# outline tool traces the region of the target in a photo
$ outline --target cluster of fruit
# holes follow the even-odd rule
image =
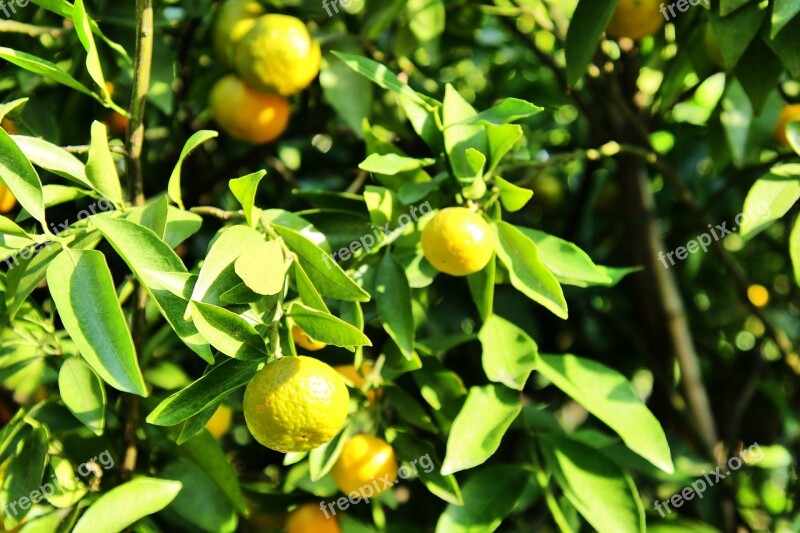
[[[213,87],[209,101],[212,115],[222,130],[240,140],[257,144],[272,142],[283,133],[289,123],[290,105],[287,98],[306,88],[318,75],[321,59],[321,50],[318,42],[314,40],[303,22],[296,18],[280,14],[264,14],[264,7],[256,0],[228,0],[221,7],[217,16],[213,34],[213,47],[221,63],[235,72],[222,77]]]
[[[332,440],[342,428],[349,412],[350,397],[345,379],[355,388],[363,390],[374,365],[366,360],[358,370],[352,365],[332,367],[318,359],[300,355],[295,357],[283,357],[266,365],[247,385],[244,396],[243,407],[245,422],[254,439],[268,448],[281,452],[299,452],[316,448]],[[452,207],[440,210],[429,222],[421,235],[421,245],[426,258],[438,271],[456,276],[465,276],[482,270],[492,258],[493,246],[489,226],[481,215],[466,207]],[[346,442],[331,472],[336,485],[343,493],[350,495],[380,479],[389,481],[373,491],[376,497],[397,479],[398,466],[393,447],[383,439],[370,435],[358,434]],[[338,523],[325,515],[317,504],[301,505],[291,513],[286,524],[286,531],[338,531]],[[231,426],[232,410],[222,405],[205,426],[215,437],[222,437]],[[309,351],[319,351],[327,345],[312,338],[296,325],[292,325],[291,335],[295,345]],[[374,405],[382,395],[381,389],[364,391],[368,402]]]

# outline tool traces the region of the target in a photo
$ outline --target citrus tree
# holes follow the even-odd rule
[[[17,0],[1,3],[0,148],[0,417],[0,506],[5,529],[24,531],[438,531],[796,531],[800,527],[793,456],[797,449],[796,281],[800,281],[800,231],[795,223],[800,145],[800,6],[791,1],[499,0],[484,5],[436,0],[340,0],[324,2]]]

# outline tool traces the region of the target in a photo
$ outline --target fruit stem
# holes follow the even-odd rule
[[[153,45],[153,13],[152,0],[136,0],[136,49],[133,66],[133,92],[131,100],[130,119],[126,136],[126,170],[128,194],[130,203],[135,206],[143,206],[145,202],[141,159],[144,140],[144,114],[151,76]],[[123,430],[124,454],[120,474],[122,482],[129,480],[136,467],[138,453],[136,435],[139,407],[137,397],[128,393],[123,399],[125,406],[125,414]],[[145,309],[147,296],[142,286],[137,283],[135,289],[133,303],[131,331],[137,358],[141,352],[146,326]]]

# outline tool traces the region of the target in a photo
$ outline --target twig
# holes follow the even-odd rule
[[[202,215],[214,217],[224,221],[237,220],[245,218],[245,215],[243,211],[226,211],[222,209],[210,206],[197,206],[189,209],[190,212]]]
[[[355,180],[348,187],[345,192],[350,194],[354,194],[358,192],[367,180],[369,174],[366,171],[360,170]]]
[[[0,33],[19,33],[27,35],[31,37],[38,37],[42,35],[48,35],[54,38],[57,38],[64,32],[68,30],[66,28],[38,26],[19,22],[11,20],[4,20],[0,19]]]
[[[296,188],[298,187],[298,183],[292,171],[277,157],[271,155],[266,157],[266,163],[275,169],[278,173],[291,187]]]
[[[142,156],[145,129],[144,122],[144,115],[151,74],[153,46],[153,15],[152,0],[136,0],[136,53],[133,66],[133,92],[131,100],[130,120],[126,137],[126,150],[128,155],[126,159],[128,194],[131,204],[142,207],[145,202],[143,187]],[[139,411],[138,399],[133,395],[125,395],[124,399],[127,408],[125,412],[123,435],[125,446],[123,461],[120,474],[123,482],[129,480],[136,467],[138,452],[136,434]],[[133,299],[132,322],[132,336],[137,356],[140,357],[146,329],[146,320],[145,311],[147,295],[143,287],[137,282]]]
[[[79,154],[83,154],[88,153],[90,149],[90,145],[75,145],[71,146],[60,147],[64,150],[70,153]],[[128,154],[127,150],[122,146],[111,145],[109,148],[111,152],[127,156]]]

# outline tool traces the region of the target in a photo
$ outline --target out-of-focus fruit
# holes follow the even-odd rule
[[[220,438],[226,434],[230,429],[233,417],[233,410],[225,405],[220,405],[204,427],[216,438]]]
[[[233,57],[235,46],[244,35],[251,30],[257,18],[264,14],[264,8],[260,3],[254,0],[228,0],[222,4],[217,14],[212,34],[212,42],[215,53],[220,62],[226,67],[233,68]]]
[[[319,44],[310,34],[304,23],[296,18],[284,15],[272,14],[259,17],[251,29],[237,43],[234,54],[236,71],[254,89],[284,96],[290,96],[306,88],[318,75],[321,62],[321,52]]]
[[[364,361],[361,366],[360,371],[356,370],[355,365],[342,365],[336,366],[333,368],[353,384],[354,388],[363,389],[366,382],[366,378],[373,370],[375,364],[371,361]],[[378,396],[383,392],[379,389],[371,389],[366,392],[366,396],[369,402],[374,405]]]
[[[313,339],[308,335],[299,327],[296,325],[292,325],[291,332],[292,338],[297,346],[310,351],[317,351],[325,348],[327,344]]]
[[[659,10],[663,0],[619,0],[616,9],[606,30],[607,34],[614,38],[629,38],[635,40],[654,34],[665,24],[666,18]]]
[[[346,442],[336,462],[331,470],[331,474],[338,488],[345,494],[358,493],[362,487],[369,485],[373,488],[375,497],[388,489],[397,479],[398,465],[393,448],[385,440],[369,435],[362,434],[355,436]]]
[[[331,515],[326,517],[325,513],[321,509],[319,504],[311,503],[299,505],[286,519],[285,528],[285,533],[340,533],[341,530],[335,517]]]
[[[786,106],[781,110],[774,134],[776,141],[785,146],[790,146],[789,140],[786,131],[786,127],[790,122],[800,121],[800,104],[791,104]]]
[[[233,75],[227,75],[218,81],[212,89],[210,97],[210,107],[215,120],[226,133],[240,140],[257,144],[267,143],[276,139],[285,131],[289,121],[290,107],[286,99],[279,96],[257,92]]]

